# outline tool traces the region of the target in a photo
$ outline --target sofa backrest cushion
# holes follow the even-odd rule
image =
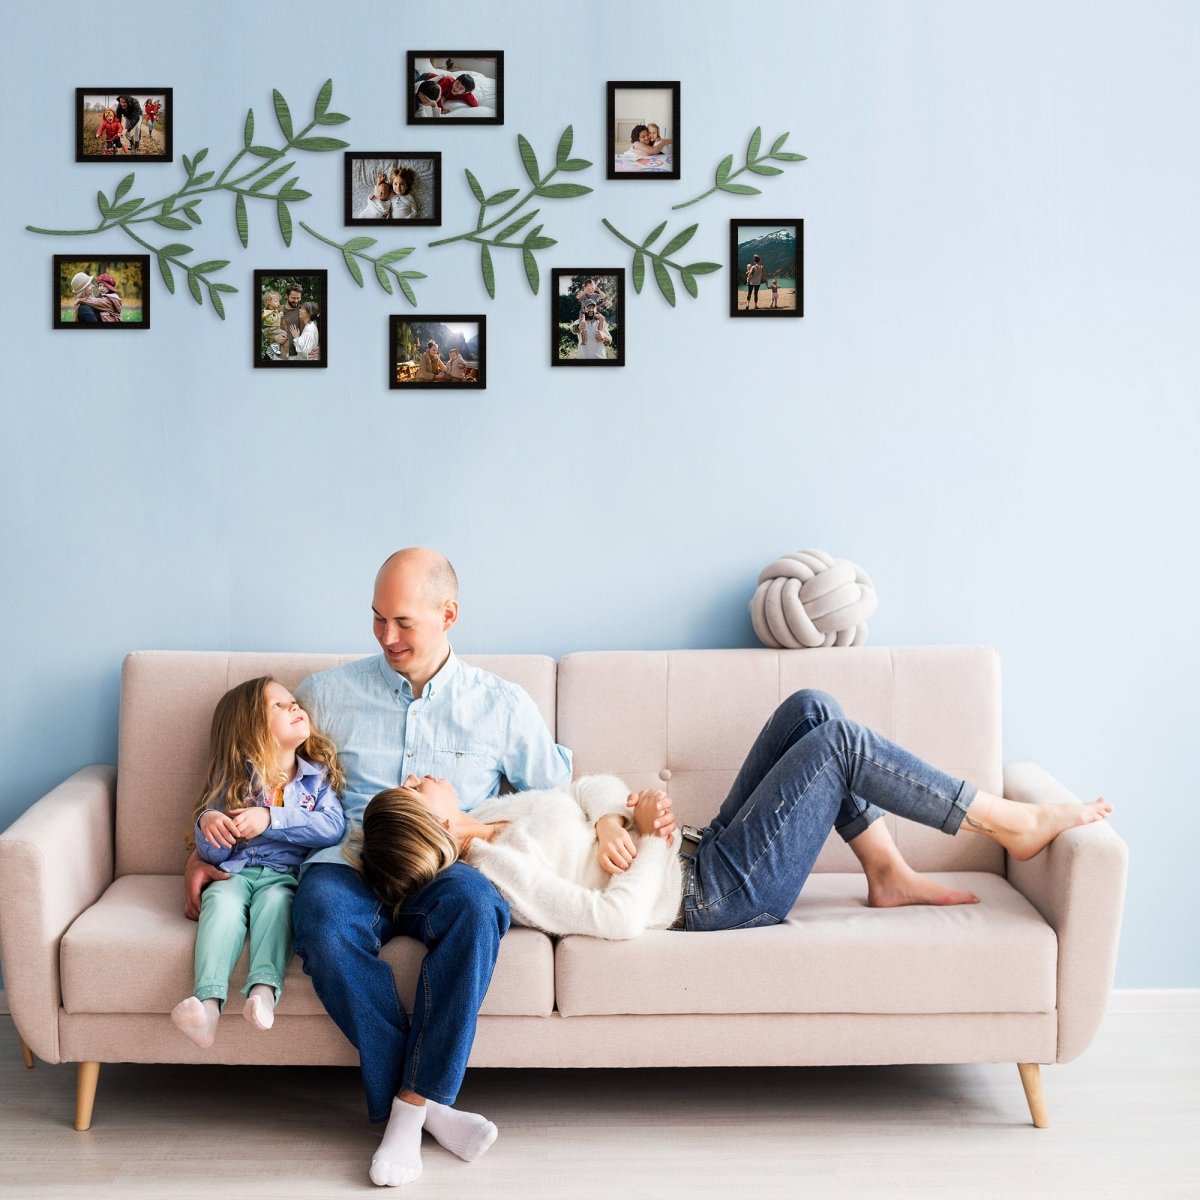
[[[634,788],[661,787],[671,794],[677,814],[690,824],[705,825],[718,810],[752,742],[778,703],[800,688],[816,688],[834,694],[847,713],[948,772],[998,794],[1002,785],[1000,672],[997,653],[987,647],[866,647],[780,651],[761,649],[652,652],[592,652],[567,655],[558,665],[558,739],[574,751],[576,775],[610,771]],[[907,860],[918,870],[1004,870],[1004,853],[991,840],[965,832],[953,837],[889,815],[888,822]],[[858,870],[853,853],[832,833],[815,870]]]
[[[268,673],[292,690],[310,673],[335,667],[362,655],[148,651],[127,655],[122,672],[116,834],[116,869],[117,875],[179,873],[187,855],[186,838],[190,830],[189,819],[204,780],[212,711],[219,697],[236,683]],[[556,664],[552,658],[535,655],[469,655],[463,661],[488,670],[523,687],[534,699],[552,731],[555,727]]]

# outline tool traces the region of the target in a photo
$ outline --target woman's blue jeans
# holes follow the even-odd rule
[[[461,1085],[476,1030],[478,1012],[490,983],[501,941],[511,922],[508,906],[490,882],[467,864],[455,863],[412,897],[393,919],[352,867],[320,862],[304,870],[294,900],[295,947],[325,1009],[358,1051],[371,1121],[387,1120],[394,1097],[404,1088],[444,1104],[453,1104]],[[411,1016],[399,1000],[391,967],[378,956],[382,945],[397,935],[422,940],[428,950],[421,967]]]
[[[757,927],[781,922],[791,910],[831,829],[849,843],[885,810],[954,835],[978,789],[936,769],[870,729],[845,718],[835,699],[819,691],[806,690],[793,694],[780,705],[757,738],[716,818],[704,832],[694,857],[685,866],[683,912],[685,929],[695,931]]]

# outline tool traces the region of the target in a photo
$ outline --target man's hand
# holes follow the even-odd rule
[[[208,810],[199,817],[199,827],[201,832],[214,847],[232,849],[239,835],[234,820],[220,810]]]
[[[598,846],[598,861],[602,870],[613,875],[622,873],[629,868],[637,854],[636,846],[621,816],[617,814],[608,814],[598,820],[595,827]]]
[[[260,835],[270,826],[271,820],[269,809],[261,806],[254,806],[239,810],[232,816],[232,823],[235,829],[237,837],[244,840],[250,840]]]
[[[200,913],[202,888],[213,881],[230,878],[228,874],[205,862],[193,852],[189,857],[185,865],[184,878],[185,889],[184,906],[184,915],[189,919],[197,921]]]
[[[635,828],[640,835],[658,835],[669,841],[673,836],[676,830],[671,798],[659,789],[646,789],[629,795],[626,802],[627,806],[632,808]]]

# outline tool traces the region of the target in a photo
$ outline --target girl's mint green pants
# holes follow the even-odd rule
[[[243,995],[255,984],[270,984],[278,1000],[287,966],[293,954],[291,913],[293,897],[298,881],[294,875],[263,867],[246,867],[226,880],[215,881],[204,888],[195,949],[195,996],[200,999],[216,998],[223,1004],[227,996],[229,977],[239,957],[249,927],[250,963]]]

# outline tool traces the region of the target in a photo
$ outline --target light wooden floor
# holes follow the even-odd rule
[[[401,1194],[412,1197],[574,1200],[848,1198],[973,1200],[977,1198],[1154,1200],[1200,1196],[1200,1020],[1195,1013],[1110,1014],[1093,1048],[1072,1065],[1042,1068],[1052,1128],[1032,1128],[1015,1065],[819,1069],[474,1072],[460,1100],[497,1120],[501,1139],[478,1164],[464,1165],[426,1138],[424,1175]],[[365,1120],[356,1071],[341,1069],[104,1066],[92,1129],[73,1131],[74,1066],[23,1067],[11,1018],[0,1015],[0,1196],[57,1200],[209,1200],[224,1195],[260,1200],[379,1195],[365,1174],[378,1134]]]

